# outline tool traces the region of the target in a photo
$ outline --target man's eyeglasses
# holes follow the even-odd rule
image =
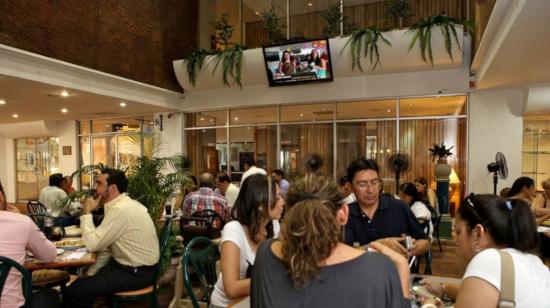
[[[366,181],[359,181],[354,183],[354,185],[355,185],[362,189],[373,188],[377,188],[381,181],[379,180],[381,179],[372,179],[374,180]]]

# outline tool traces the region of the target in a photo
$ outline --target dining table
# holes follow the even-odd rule
[[[95,264],[96,260],[96,254],[92,252],[87,251],[85,247],[81,247],[60,248],[57,249],[61,249],[64,251],[56,256],[55,260],[51,262],[47,262],[41,261],[29,255],[25,260],[24,267],[28,270],[48,269],[59,268],[80,267]],[[65,238],[64,240],[79,240],[79,238]]]

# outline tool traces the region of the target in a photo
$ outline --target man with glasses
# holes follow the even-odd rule
[[[427,251],[429,246],[427,238],[412,212],[404,202],[381,194],[382,188],[382,183],[379,176],[379,168],[375,160],[359,158],[350,163],[347,170],[347,175],[357,201],[349,204],[349,218],[344,231],[344,243],[355,246],[362,246],[377,240],[404,255],[422,255]],[[412,246],[409,251],[404,247],[405,235],[412,236]]]

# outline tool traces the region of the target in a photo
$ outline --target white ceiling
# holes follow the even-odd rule
[[[0,124],[45,120],[75,120],[84,119],[107,118],[151,114],[157,112],[172,111],[163,107],[129,101],[123,101],[128,105],[124,108],[119,106],[121,99],[65,88],[71,95],[65,98],[58,95],[64,88],[33,81],[0,75],[0,98],[6,101],[7,105],[0,105]],[[60,113],[62,108],[68,108],[67,114]],[[19,114],[18,118],[11,117],[14,113]]]
[[[519,86],[529,84],[550,82],[550,1],[544,0],[513,0],[511,1],[497,1],[496,10],[494,10],[487,30],[483,39],[491,39],[487,44],[487,49],[480,49],[472,67],[477,73],[477,88],[482,89]],[[509,6],[502,9],[498,6]],[[547,101],[550,107],[550,96]],[[489,27],[493,22],[493,29]]]

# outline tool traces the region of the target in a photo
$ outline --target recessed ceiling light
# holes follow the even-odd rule
[[[120,102],[119,106],[124,108],[125,107],[128,105],[124,102]]]
[[[0,99],[0,105],[5,105],[6,103],[7,102],[3,99]]]
[[[204,130],[203,128],[202,132],[206,132],[205,128]]]
[[[247,131],[248,130],[252,129],[250,127],[246,127]]]
[[[256,15],[260,15],[260,12],[256,11],[255,14]]]
[[[234,120],[237,121],[240,119],[238,117],[234,117]]]
[[[391,112],[391,109],[387,109],[386,112],[389,113]]]
[[[68,97],[70,95],[68,91],[64,90],[63,89],[60,93],[60,96],[64,97]]]
[[[62,108],[61,111],[63,113],[67,113],[68,111],[68,109],[66,108]]]
[[[314,6],[313,5],[313,3],[310,2],[306,4],[309,6],[310,7]]]
[[[214,122],[214,119],[211,119],[208,121],[213,122]]]
[[[20,116],[17,114],[12,114],[13,119],[14,118],[18,118]]]
[[[412,103],[408,103],[408,106],[411,107],[412,105]]]
[[[202,118],[201,116],[200,121],[204,121],[205,120],[203,116]]]
[[[303,117],[305,115],[302,113],[301,112],[300,117]]]

